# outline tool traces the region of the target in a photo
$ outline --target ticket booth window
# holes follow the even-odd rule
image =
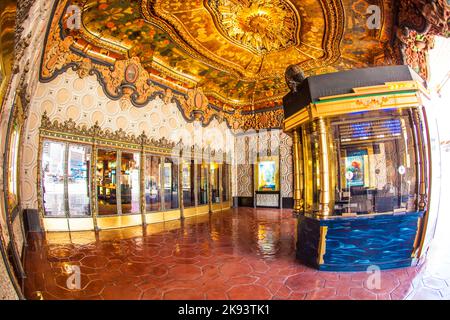
[[[415,205],[417,192],[416,177],[416,159],[412,120],[407,110],[400,111],[377,111],[369,113],[363,118],[351,114],[330,120],[330,126],[334,152],[332,157],[335,173],[336,171],[334,212],[338,214],[347,213],[365,214],[370,213],[399,212],[411,212],[417,210]]]
[[[13,207],[18,204],[18,168],[20,132],[20,127],[17,125],[15,125],[11,137],[11,144],[9,158],[8,183],[9,196],[8,194],[9,201],[9,206]]]

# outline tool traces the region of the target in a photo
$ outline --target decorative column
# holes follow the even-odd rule
[[[300,213],[304,211],[303,188],[303,161],[302,152],[300,144],[300,129],[296,128],[293,132],[293,154],[294,176],[294,209],[293,207],[295,213]]]
[[[208,144],[207,152],[208,160],[206,164],[207,171],[206,169],[207,175],[207,193],[209,208],[209,212],[212,213],[212,198],[211,179],[211,150],[209,145]]]
[[[99,232],[98,221],[97,223],[98,211],[98,205],[97,184],[96,167],[98,156],[98,151],[97,142],[94,136],[93,140],[91,160],[91,200],[91,212],[93,219],[94,230]]]
[[[178,175],[178,194],[180,213],[180,218],[182,219],[186,218],[184,216],[184,211],[183,182],[183,168],[184,164],[183,157],[183,148],[180,144],[180,150],[178,160],[179,158]]]
[[[426,161],[426,152],[425,154],[426,147],[424,143],[422,128],[422,121],[419,110],[416,107],[413,111],[413,118],[415,125],[415,134],[417,141],[417,158],[416,160],[417,164],[417,168],[418,178],[417,176],[418,184],[418,192],[419,194],[417,202],[417,206],[419,211],[425,210],[427,203],[427,193],[426,178],[427,180],[426,171],[427,164]]]
[[[193,175],[194,198],[194,204],[195,208],[197,208],[199,204],[198,197],[199,196],[198,189],[198,175],[200,174],[198,171],[198,158],[197,149],[196,145],[193,145],[191,151],[191,152],[194,162],[193,170],[191,170],[191,174]]]
[[[146,214],[145,190],[145,168],[146,164],[145,159],[146,161],[145,148],[145,137],[146,139],[144,132],[143,132],[140,138],[141,142],[140,164],[140,208],[141,214],[142,224],[144,227],[147,225],[146,221],[146,217],[145,212]]]
[[[330,174],[329,169],[330,165],[328,148],[327,129],[326,124],[323,118],[320,118],[315,121],[316,123],[316,129],[318,134],[319,150],[319,174],[320,184],[319,207],[319,215],[324,216],[330,216],[330,201],[331,197],[330,190]]]

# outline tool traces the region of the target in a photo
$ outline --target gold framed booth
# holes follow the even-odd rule
[[[432,144],[438,141],[435,133],[431,140],[429,120],[433,108],[426,106],[430,98],[421,78],[406,66],[395,66],[352,70],[318,76],[309,77],[284,98],[285,117],[284,130],[293,136],[294,176],[294,211],[299,214],[297,256],[301,260],[322,270],[339,271],[353,271],[364,270],[373,264],[385,269],[404,267],[416,264],[423,257],[433,233],[437,213],[430,203],[439,199],[439,187],[431,188],[432,177],[431,162],[433,157],[439,158],[438,149]],[[433,172],[438,173],[440,168],[436,165]]]

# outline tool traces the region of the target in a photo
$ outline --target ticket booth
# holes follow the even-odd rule
[[[421,78],[407,66],[390,66],[347,71],[310,77],[304,80],[284,98],[285,117],[284,130],[293,137],[294,169],[294,210],[298,215],[298,230],[297,255],[298,259],[321,270],[338,271],[363,271],[373,265],[381,269],[405,267],[417,264],[425,254],[433,234],[438,210],[430,204],[438,202],[439,186],[434,184],[435,193],[431,194],[432,178],[432,164],[439,162],[431,150],[439,152],[439,148],[433,149],[433,143],[438,143],[429,125],[429,97]],[[440,170],[436,165],[435,174]]]

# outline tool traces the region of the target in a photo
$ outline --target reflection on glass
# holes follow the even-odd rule
[[[147,212],[154,211],[161,211],[161,164],[161,158],[158,156],[148,155],[146,156],[145,171],[145,194],[146,210]]]
[[[110,215],[117,214],[117,201],[116,194],[117,176],[116,172],[117,160],[117,152],[108,150],[99,149],[98,152],[96,170],[97,187],[98,207],[98,211],[99,215]]]
[[[334,208],[336,214],[355,214],[415,211],[416,189],[416,161],[414,149],[414,136],[410,125],[412,121],[405,110],[401,114],[383,111],[371,113],[373,119],[351,119],[336,119],[331,122],[331,132],[336,150],[340,150],[334,162],[336,167],[337,176]]]
[[[210,162],[211,188],[211,198],[212,196],[211,202],[214,203],[220,203],[219,182],[219,166],[217,163],[213,162],[211,164]]]
[[[165,159],[163,171],[164,177],[164,188],[165,208],[166,210],[179,208],[178,193],[178,164],[174,163],[171,159]]]
[[[313,124],[312,123],[305,125],[304,130],[302,135],[304,139],[303,143],[304,147],[304,156],[305,176],[305,180],[307,184],[304,195],[305,200],[305,207],[307,211],[317,212],[319,209],[319,185],[320,169],[319,162],[320,156],[319,147],[319,141],[317,133],[313,129]]]
[[[57,142],[45,141],[44,140],[42,154],[42,181],[43,203],[45,215],[50,216],[65,216],[64,185],[64,169],[65,151],[66,149],[65,144]]]
[[[184,160],[183,162],[182,175],[182,181],[183,199],[183,203],[184,207],[190,207],[195,206],[194,180],[194,160]]]
[[[91,156],[90,147],[75,145],[69,145],[68,162],[68,198],[69,212],[70,216],[90,216],[89,184],[89,175]]]
[[[225,203],[225,201],[229,201],[229,165],[225,163],[222,166],[222,181],[221,179],[222,185],[222,199]]]
[[[18,175],[17,177],[18,171],[18,165],[19,143],[19,139],[20,135],[19,126],[15,125],[11,137],[11,143],[9,157],[8,185],[8,192],[9,190],[8,198],[8,202],[11,207],[17,205],[17,195]]]
[[[207,178],[208,170],[208,166],[207,164],[203,162],[202,164],[197,164],[197,175],[198,197],[198,203],[199,205],[203,205],[208,204],[208,182]]]
[[[122,214],[139,213],[140,211],[140,173],[139,175],[140,167],[140,153],[132,153],[122,152],[121,159],[121,169],[120,182]]]

